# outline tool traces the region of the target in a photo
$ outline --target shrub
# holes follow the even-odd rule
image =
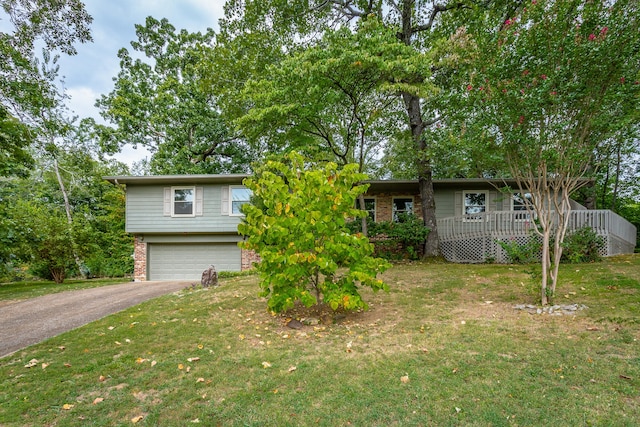
[[[585,227],[574,231],[566,236],[563,243],[562,262],[575,263],[596,262],[602,260],[599,252],[604,246],[604,239],[596,234],[596,232],[590,227]]]
[[[357,184],[367,177],[357,172],[357,165],[346,165],[340,170],[335,163],[328,162],[321,168],[310,168],[299,154],[291,153],[282,161],[270,161],[257,168],[255,176],[243,182],[253,192],[252,203],[243,205],[244,221],[238,227],[238,231],[247,238],[238,245],[244,249],[256,250],[262,261],[257,264],[263,296],[268,297],[268,308],[276,312],[292,309],[298,300],[308,307],[322,302],[334,309],[354,310],[368,308],[357,290],[361,287],[369,287],[375,291],[389,287],[375,276],[391,266],[385,261],[373,256],[373,247],[363,235],[349,233],[346,224],[348,218],[357,218],[367,214],[355,208],[355,199],[366,190],[366,186]]]
[[[426,227],[421,219],[412,214],[400,214],[397,222],[393,221],[385,221],[368,223],[368,234],[371,240],[375,241],[376,253],[380,256],[387,259],[398,259],[406,257],[413,260],[419,259],[422,253],[424,244],[430,229]],[[353,221],[348,225],[353,232],[359,232],[361,229],[361,221]]]
[[[505,241],[503,240],[497,240],[497,242],[505,252],[510,263],[519,264],[528,264],[538,262],[541,251],[541,245],[538,237],[532,234],[529,237],[526,243],[521,244],[516,240]]]

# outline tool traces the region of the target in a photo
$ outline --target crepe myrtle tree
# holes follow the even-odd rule
[[[358,290],[362,287],[369,287],[375,291],[389,287],[376,276],[391,266],[384,260],[373,257],[373,245],[362,234],[350,234],[346,223],[367,213],[356,208],[357,196],[366,191],[367,185],[356,185],[367,177],[357,172],[358,164],[348,164],[339,169],[336,163],[329,162],[321,166],[308,165],[300,154],[294,152],[287,155],[282,161],[270,160],[257,168],[255,176],[245,179],[244,183],[253,193],[253,203],[242,205],[245,218],[237,230],[247,238],[238,244],[242,249],[256,250],[262,261],[257,265],[260,275],[261,296],[268,297],[268,307],[271,311],[280,312],[293,308],[297,300],[308,307],[323,303],[334,309],[352,310],[368,308]]]
[[[531,0],[527,7],[507,19],[495,34],[478,35],[478,51],[482,52],[470,73],[468,84],[459,91],[464,93],[458,105],[467,112],[464,125],[476,144],[483,144],[486,153],[493,153],[494,159],[506,166],[508,172],[517,182],[520,191],[531,195],[527,208],[535,212],[536,221],[532,223],[542,242],[541,302],[546,305],[555,293],[564,238],[568,229],[571,208],[570,195],[590,181],[584,179],[596,169],[594,154],[621,137],[636,138],[640,107],[640,6],[636,0],[620,0],[608,2],[584,2],[580,0]]]

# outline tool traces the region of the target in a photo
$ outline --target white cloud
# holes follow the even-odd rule
[[[103,122],[98,113],[98,111],[94,106],[95,101],[100,95],[90,87],[82,86],[68,88],[67,93],[70,97],[68,105],[73,115],[77,115],[82,118],[88,117],[92,117],[99,122]]]

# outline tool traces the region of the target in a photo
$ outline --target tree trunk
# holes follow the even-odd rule
[[[363,236],[368,237],[368,228],[367,224],[368,220],[368,211],[366,216],[362,217],[361,222],[361,229]],[[359,206],[361,210],[366,211],[365,201],[364,194],[360,194],[358,197]]]
[[[548,275],[550,263],[550,232],[548,228],[543,230],[542,239],[542,249],[541,272],[541,303],[543,306],[548,304],[547,289],[548,279]]]
[[[403,93],[403,99],[408,116],[412,139],[415,146],[419,187],[421,199],[421,211],[424,223],[430,230],[424,245],[424,257],[436,257],[441,255],[437,227],[432,172],[431,159],[426,156],[427,143],[424,137],[425,125],[421,112],[420,97],[407,93]],[[413,15],[414,0],[403,0],[402,7],[402,28],[399,38],[407,45],[411,45],[413,33]]]
[[[53,164],[54,168],[60,189],[62,193],[65,207],[65,210],[70,231],[72,227],[72,216],[70,204],[67,192],[59,170],[59,168],[57,160],[54,155]],[[84,265],[77,252],[76,249],[75,241],[72,242],[73,248],[73,252],[75,263],[78,268],[81,275],[85,278],[87,278],[86,271]],[[73,233],[71,233],[72,238],[73,240]]]
[[[431,162],[426,156],[425,152],[427,147],[424,137],[424,130],[425,126],[421,114],[420,100],[418,97],[404,93],[403,97],[410,124],[411,133],[416,153],[419,189],[421,200],[421,211],[424,224],[430,231],[425,242],[424,251],[424,257],[436,257],[441,255],[437,227]]]
[[[621,163],[621,143],[619,143],[617,147],[616,158],[616,170],[615,174],[613,194],[612,198],[611,209],[612,211],[616,212],[619,186],[620,175]]]

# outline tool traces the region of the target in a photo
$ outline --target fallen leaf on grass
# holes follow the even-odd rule
[[[263,363],[262,361],[262,366],[265,368],[270,368],[272,366],[271,363],[267,362],[268,361],[264,361]]]
[[[67,348],[64,346],[59,346],[58,349],[62,351],[63,351]]]
[[[157,364],[157,360],[156,362],[155,360],[151,362],[151,367],[155,366]]]
[[[599,331],[599,328],[595,327],[587,327],[586,330],[589,331]]]
[[[295,366],[291,366],[290,368],[289,366],[288,372],[293,372],[298,369],[297,368],[296,366]]]
[[[69,363],[64,363],[64,367],[70,368],[72,365]]]
[[[94,399],[93,404],[95,405],[102,402],[103,400],[104,402],[104,398],[99,397]]]
[[[25,365],[23,366],[26,368],[31,368],[37,365],[40,362],[36,359],[32,359]]]
[[[197,379],[196,382],[197,383],[205,382],[204,378],[201,377]]]
[[[144,416],[140,415],[139,416],[133,417],[131,420],[132,424],[133,422],[134,424],[139,422],[144,419]]]
[[[409,382],[409,376],[407,375],[400,377],[401,382],[406,384],[407,383]]]
[[[64,404],[62,407],[63,410],[70,410],[75,406],[72,404]]]
[[[42,363],[41,366],[43,370],[47,368],[50,364],[51,363]]]
[[[99,376],[99,381],[102,382],[104,382],[106,379],[106,377],[102,375]]]
[[[179,370],[183,370],[184,369],[184,365],[182,364],[178,364],[178,368]]]
[[[200,358],[198,357],[191,357],[193,358],[188,358],[187,361],[190,362],[195,362],[200,361]]]
[[[147,361],[148,361],[148,359],[139,357],[136,359],[136,363],[141,364]]]

